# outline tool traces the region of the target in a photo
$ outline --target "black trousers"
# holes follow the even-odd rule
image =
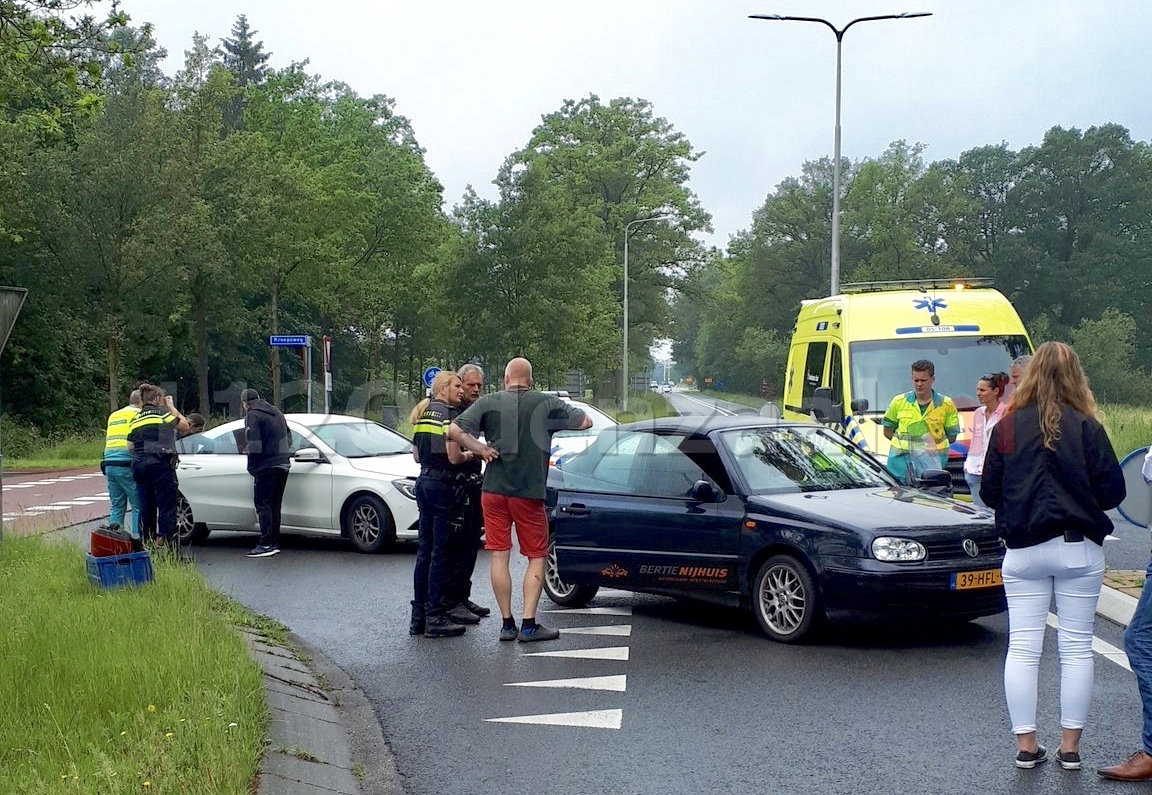
[[[460,604],[470,599],[472,587],[471,579],[476,565],[480,543],[483,532],[483,516],[481,506],[481,484],[467,485],[461,489],[464,498],[458,502],[449,540],[449,556],[451,571],[446,595],[451,603]]]
[[[140,514],[139,527],[142,540],[152,540],[157,534],[164,539],[173,539],[176,534],[176,517],[179,495],[177,475],[169,459],[154,457],[137,459],[133,463],[132,470],[138,493]]]
[[[280,468],[272,468],[258,472],[254,476],[254,504],[260,528],[259,546],[279,547],[282,502],[289,470]]]

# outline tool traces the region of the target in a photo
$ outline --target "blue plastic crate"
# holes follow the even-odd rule
[[[142,551],[120,555],[95,557],[89,553],[86,557],[87,570],[89,578],[94,584],[104,588],[112,588],[141,585],[152,581],[154,577],[150,552]]]

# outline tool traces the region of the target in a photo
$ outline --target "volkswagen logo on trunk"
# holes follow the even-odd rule
[[[978,546],[975,541],[969,538],[964,538],[962,545],[963,549],[967,555],[974,558],[978,556],[980,551]]]

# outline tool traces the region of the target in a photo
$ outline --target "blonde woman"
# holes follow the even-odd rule
[[[462,451],[456,443],[449,441],[446,432],[452,420],[454,407],[460,403],[463,392],[461,379],[454,372],[442,371],[432,380],[431,397],[418,403],[409,416],[413,426],[413,456],[421,468],[415,491],[419,514],[418,548],[413,577],[414,592],[409,634],[435,638],[460,636],[466,631],[462,623],[477,623],[479,619],[468,612],[466,620],[448,605],[451,570],[449,551],[449,520],[455,508],[456,465],[474,455],[469,451]]]
[[[1078,770],[1081,766],[1079,747],[1091,700],[1094,672],[1092,645],[1095,613],[1104,574],[1103,542],[1114,526],[1105,513],[1120,504],[1125,496],[1125,485],[1118,461],[1104,429],[1096,417],[1097,407],[1076,352],[1064,343],[1046,342],[1037,349],[1014,394],[1011,407],[993,430],[984,465],[980,496],[996,513],[996,526],[1007,548],[1002,569],[1009,614],[1009,641],[1004,670],[1005,697],[1017,746],[1016,767],[1029,769],[1046,760],[1046,749],[1037,740],[1036,708],[1039,664],[1050,605],[1055,596],[1059,638],[1061,742],[1055,757],[1064,770]]]

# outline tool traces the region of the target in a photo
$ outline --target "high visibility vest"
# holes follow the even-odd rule
[[[897,453],[908,453],[913,446],[919,447],[927,442],[928,448],[944,456],[949,449],[950,439],[957,435],[960,427],[958,413],[952,399],[933,391],[932,401],[922,413],[914,392],[896,396],[891,403],[883,419],[884,427],[893,429],[894,434],[890,442],[890,449]]]
[[[114,412],[108,417],[104,455],[104,459],[131,459],[127,447],[127,439],[131,422],[139,412],[140,408],[129,405]]]

